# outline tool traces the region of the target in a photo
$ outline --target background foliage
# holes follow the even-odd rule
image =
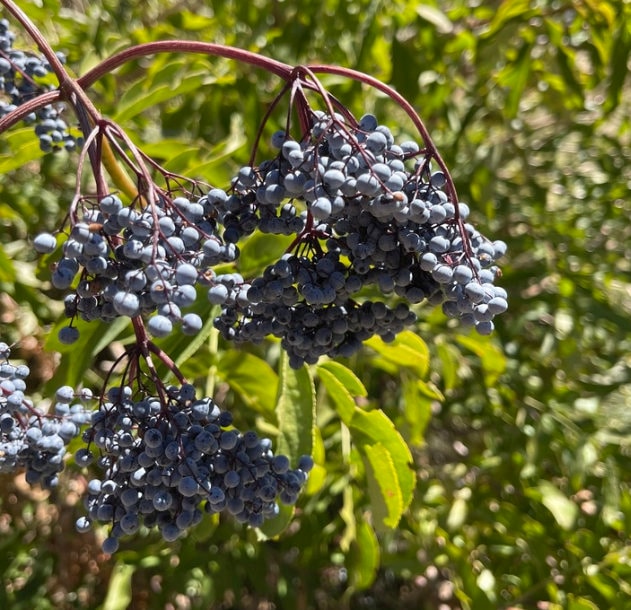
[[[14,609],[91,608],[417,608],[623,609],[631,606],[630,371],[630,146],[628,62],[631,49],[631,5],[621,0],[475,2],[468,0],[421,4],[409,0],[197,1],[100,2],[40,0],[20,3],[79,75],[112,53],[135,43],[176,37],[233,44],[293,64],[321,61],[360,69],[392,84],[418,108],[453,172],[461,199],[470,203],[474,220],[487,235],[505,240],[510,248],[501,284],[510,292],[510,308],[491,339],[463,333],[436,311],[423,311],[415,334],[404,334],[393,348],[374,340],[349,362],[323,362],[311,370],[317,393],[316,470],[288,530],[278,539],[258,541],[256,532],[227,521],[211,520],[172,548],[152,536],[131,541],[110,561],[99,552],[98,533],[80,536],[74,532],[83,478],[69,475],[52,495],[31,492],[20,478],[0,478],[0,606]],[[279,84],[273,77],[229,61],[189,56],[162,55],[124,66],[91,88],[93,101],[170,170],[225,185],[235,167],[247,160],[255,130]],[[50,332],[61,316],[54,290],[39,291],[49,271],[33,257],[28,240],[38,231],[57,227],[72,196],[75,157],[64,153],[42,157],[29,127],[17,127],[0,142],[0,311],[3,340],[19,342],[18,354],[39,376],[34,393],[64,382],[94,384],[131,335],[126,327],[96,328],[89,340],[62,350]],[[311,379],[283,379],[276,345],[239,351],[211,336],[193,356],[175,337],[165,343],[189,377],[205,377],[208,388],[246,424],[274,434],[278,394],[304,417],[300,388]],[[357,85],[330,79],[325,84],[357,113],[372,111],[404,135],[413,129],[387,101]],[[253,268],[264,264],[266,246],[253,242],[241,259]],[[392,490],[382,489],[387,476],[393,477]],[[93,371],[86,371],[91,356],[97,360]],[[59,359],[43,349],[64,352]]]

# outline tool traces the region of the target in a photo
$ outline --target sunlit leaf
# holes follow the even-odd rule
[[[377,469],[377,473],[385,474],[385,470],[389,472],[388,477],[393,477],[390,482],[378,480],[376,484],[391,485],[386,495],[389,502],[388,507],[395,511],[385,516],[389,523],[397,521],[410,503],[415,485],[415,475],[412,465],[412,457],[409,448],[392,422],[381,410],[366,412],[357,407],[350,426],[351,436],[353,441],[363,453],[371,450],[366,448],[373,447],[371,455],[374,459],[387,454],[386,464],[383,472]],[[380,449],[374,449],[375,445],[380,445]],[[400,502],[392,498],[400,498]]]
[[[391,455],[387,449],[380,443],[366,445],[362,447],[366,462],[366,473],[373,514],[376,526],[396,527],[404,510],[403,500],[397,471]]]
[[[366,396],[366,390],[356,376],[347,368],[340,364],[333,361],[329,361],[318,366],[317,370],[319,378],[326,389],[329,396],[333,402],[340,417],[346,424],[350,424],[356,406],[354,396]]]
[[[551,512],[559,526],[565,530],[569,530],[573,527],[578,515],[578,506],[549,481],[541,481],[538,486],[538,489],[541,494],[541,503]]]
[[[102,606],[103,610],[125,610],[128,606],[132,599],[132,578],[136,568],[132,565],[128,565],[119,560],[114,567],[109,583],[107,594]]]
[[[232,389],[237,392],[245,403],[257,411],[271,415],[276,407],[279,381],[278,376],[267,362],[253,354],[236,350],[228,350],[221,354],[216,363],[217,375],[222,379],[228,382]]]
[[[416,371],[420,377],[424,377],[427,373],[429,365],[429,350],[426,343],[416,334],[410,331],[402,331],[392,342],[388,343],[384,342],[379,336],[373,336],[364,343],[377,352],[387,361],[398,366],[407,367]]]

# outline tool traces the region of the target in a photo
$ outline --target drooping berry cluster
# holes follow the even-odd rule
[[[62,290],[72,289],[65,299],[66,317],[109,322],[120,316],[132,317],[156,313],[148,320],[148,330],[154,337],[165,337],[177,323],[184,334],[194,334],[202,328],[202,320],[198,314],[181,312],[197,299],[197,286],[204,286],[212,294],[213,288],[232,281],[229,277],[215,274],[212,267],[218,264],[236,261],[240,250],[233,244],[224,242],[219,236],[214,218],[216,214],[213,198],[216,190],[205,196],[196,198],[161,196],[156,202],[137,207],[124,206],[118,195],[107,195],[91,208],[86,202],[82,218],[72,225],[69,236],[63,244],[63,255],[57,263],[51,278],[53,286]],[[51,253],[57,248],[57,241],[54,235],[43,233],[34,238],[34,248],[41,253]],[[72,344],[78,337],[78,330],[71,325],[60,331],[60,341]]]
[[[166,397],[144,395],[136,399],[130,387],[113,388],[94,417],[92,427],[84,433],[84,439],[101,452],[96,464],[103,472],[102,477],[89,481],[87,500],[88,516],[78,519],[77,528],[85,532],[94,521],[112,525],[102,549],[109,553],[116,552],[120,537],[136,533],[140,526],[157,527],[166,541],[174,541],[199,522],[205,513],[227,512],[240,522],[258,526],[278,512],[278,502],[294,504],[312,466],[311,458],[303,456],[297,469],[291,469],[288,457],[272,454],[270,439],[261,438],[253,431],[242,433],[231,427],[232,417],[209,398],[196,398],[193,385],[165,387]],[[93,453],[83,449],[76,457],[81,466],[90,463]]]
[[[38,54],[13,49],[15,34],[11,31],[9,22],[5,19],[0,19],[0,91],[5,99],[0,101],[0,119],[25,102],[52,88],[41,81],[53,71],[48,61]],[[81,145],[82,139],[74,134],[62,117],[63,104],[49,104],[27,116],[25,121],[34,125],[35,132],[39,139],[41,150],[45,152],[61,149],[72,150]],[[57,53],[59,60],[65,61],[63,54]]]
[[[257,342],[272,334],[280,339],[293,367],[316,362],[320,356],[349,356],[374,334],[388,341],[417,318],[409,306],[423,302],[441,306],[445,314],[488,335],[493,329],[493,318],[507,309],[506,292],[494,284],[499,272],[496,262],[505,252],[505,242],[488,240],[468,221],[468,205],[450,202],[445,173],[432,167],[433,157],[412,140],[396,144],[389,129],[367,114],[359,122],[314,111],[310,130],[300,143],[277,131],[273,139],[280,151],[275,158],[239,170],[230,193],[216,187],[203,194],[173,197],[165,192],[152,203],[129,208],[115,194],[102,198],[95,207],[85,207],[82,219],[74,223],[51,281],[56,288],[69,289],[80,272],[79,282],[66,300],[66,316],[109,321],[119,316],[154,315],[147,321],[150,334],[163,338],[180,322],[183,333],[194,334],[203,326],[199,315],[180,311],[194,303],[199,285],[204,287],[209,302],[222,308],[214,323],[225,338],[239,342]],[[260,277],[245,279],[238,273],[216,275],[212,266],[238,260],[238,242],[255,231],[295,236],[286,256],[266,268]],[[39,252],[52,252],[57,245],[53,235],[41,234],[33,242]],[[60,340],[71,344],[79,335],[72,325],[62,330]]]
[[[76,393],[68,386],[62,386],[55,392],[55,401],[51,411],[44,411],[34,406],[33,402],[25,395],[26,379],[30,373],[29,366],[22,364],[14,365],[9,362],[10,348],[6,343],[0,341],[0,472],[13,472],[24,469],[26,473],[26,481],[32,485],[38,484],[45,488],[54,487],[58,481],[58,474],[63,468],[67,445],[71,440],[79,435],[83,426],[91,421],[92,412],[85,403],[91,402],[92,394],[87,389]]]
[[[294,366],[316,361],[320,355],[349,355],[375,333],[388,340],[416,318],[407,305],[425,301],[442,307],[445,314],[488,334],[493,330],[493,317],[507,309],[506,292],[493,284],[500,271],[495,262],[505,253],[505,243],[486,239],[467,221],[468,205],[451,202],[443,189],[447,179],[442,171],[432,169],[432,160],[412,141],[396,144],[388,128],[377,123],[375,116],[367,115],[355,124],[340,116],[314,112],[311,130],[299,143],[280,131],[273,138],[280,150],[278,156],[255,167],[242,168],[235,179],[233,194],[218,205],[218,215],[225,228],[223,239],[235,241],[257,229],[274,234],[297,234],[291,252],[251,281],[244,298],[227,300],[215,323],[225,337],[237,341],[259,341],[271,333],[280,338]],[[386,298],[399,302],[393,309],[385,303]]]

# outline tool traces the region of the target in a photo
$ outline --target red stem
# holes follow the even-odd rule
[[[311,72],[342,76],[368,85],[384,93],[399,105],[409,116],[423,139],[428,156],[434,158],[441,169],[445,174],[447,181],[446,187],[450,199],[456,207],[456,214],[458,214],[457,204],[458,198],[455,186],[445,163],[433,142],[428,130],[420,117],[411,104],[400,94],[390,86],[367,74],[348,68],[329,65],[316,65],[307,66]]]
[[[194,41],[176,40],[167,40],[140,44],[124,50],[106,59],[78,79],[77,83],[84,89],[88,88],[103,76],[131,60],[153,54],[166,52],[175,53],[193,53],[211,55],[239,61],[255,66],[268,71],[285,80],[289,79],[293,68],[286,64],[246,50],[219,44]]]

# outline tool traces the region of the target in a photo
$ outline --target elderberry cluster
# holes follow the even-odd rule
[[[252,279],[241,299],[227,297],[215,324],[226,338],[236,341],[259,341],[271,334],[280,338],[293,366],[315,362],[321,354],[350,356],[368,337],[376,334],[389,341],[406,325],[416,320],[408,305],[424,302],[442,306],[444,313],[476,328],[481,335],[492,332],[494,316],[507,310],[506,292],[493,284],[500,272],[495,262],[505,253],[505,242],[488,240],[467,221],[468,205],[449,201],[445,173],[432,167],[433,158],[412,141],[396,143],[389,129],[367,114],[357,122],[315,111],[311,130],[299,143],[278,131],[272,139],[280,154],[256,167],[242,167],[233,183],[233,193],[218,203],[218,217],[225,228],[223,238],[233,243],[256,229],[275,234],[296,234],[292,252],[265,269],[261,277]],[[383,300],[390,297],[399,303],[392,308]]]
[[[15,34],[11,31],[8,20],[0,18],[0,94],[4,95],[5,100],[0,100],[0,118],[14,110],[23,103],[52,88],[41,81],[53,72],[50,63],[42,56],[34,53],[13,49]],[[62,149],[72,150],[81,145],[82,138],[75,136],[61,116],[64,106],[60,104],[49,104],[27,116],[25,121],[35,125],[34,130],[39,139],[41,151],[46,152]],[[63,54],[57,53],[59,60],[65,61]]]
[[[82,219],[74,223],[63,246],[63,255],[57,263],[51,279],[54,288],[71,291],[65,298],[66,316],[73,319],[77,316],[86,321],[99,320],[109,323],[120,316],[154,315],[148,320],[148,330],[154,337],[164,337],[171,333],[176,323],[183,334],[195,334],[202,328],[202,320],[198,314],[181,312],[196,301],[198,284],[209,290],[209,300],[217,286],[227,293],[234,280],[227,275],[216,275],[212,267],[218,264],[235,261],[240,252],[233,243],[224,243],[218,234],[215,221],[214,190],[206,196],[195,198],[162,196],[155,202],[138,209],[124,205],[118,195],[109,195],[101,199],[96,206],[84,208]],[[57,247],[55,235],[44,233],[37,236],[32,244],[39,253],[53,253]],[[78,330],[71,325],[60,330],[60,341],[71,344],[78,339]]]
[[[112,388],[95,416],[92,425],[84,434],[84,440],[101,451],[96,463],[103,472],[102,477],[89,480],[86,501],[88,515],[77,520],[78,531],[87,531],[95,521],[113,526],[102,547],[106,553],[116,552],[121,537],[136,533],[140,527],[158,528],[166,541],[174,541],[199,522],[205,514],[227,512],[240,522],[258,526],[278,512],[278,501],[288,504],[295,503],[313,463],[309,456],[302,457],[298,469],[291,469],[287,456],[273,454],[270,439],[261,438],[253,431],[242,433],[232,427],[232,416],[218,407],[210,398],[196,398],[193,385],[164,387],[165,397],[144,395],[136,399],[130,387]],[[86,448],[76,454],[79,465],[87,465],[93,460],[93,453]]]
[[[55,401],[52,411],[45,412],[35,407],[32,401],[25,396],[26,379],[30,373],[29,367],[23,364],[14,365],[9,362],[10,348],[6,343],[0,341],[0,472],[14,472],[24,468],[27,482],[31,485],[38,484],[47,489],[54,487],[58,481],[58,475],[64,466],[64,459],[68,443],[80,434],[82,427],[91,421],[92,413],[84,404],[90,402],[92,395],[89,390],[83,390],[77,394],[68,386],[62,386],[55,392]],[[80,400],[75,402],[77,396]]]

